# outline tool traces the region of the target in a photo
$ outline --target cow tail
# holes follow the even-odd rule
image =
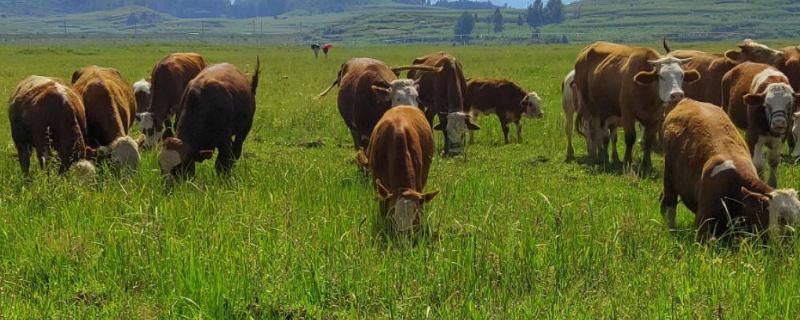
[[[328,94],[335,86],[339,85],[343,74],[344,66],[346,65],[342,65],[342,67],[338,73],[336,80],[326,89],[321,93],[314,98],[314,100],[316,100],[320,99]]]
[[[663,37],[662,42],[663,47],[665,50],[667,54],[671,52],[672,51],[667,44],[667,36]]]
[[[258,86],[259,79],[260,73],[260,57],[257,56],[257,62],[254,74],[253,74],[251,82],[251,91],[254,96],[256,94],[256,90]]]

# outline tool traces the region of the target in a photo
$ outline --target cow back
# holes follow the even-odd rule
[[[369,159],[369,167],[374,179],[378,179],[392,192],[404,188],[422,192],[425,186],[434,151],[434,144],[432,130],[421,110],[415,107],[407,106],[398,106],[387,111],[376,126],[372,134],[367,152]]]

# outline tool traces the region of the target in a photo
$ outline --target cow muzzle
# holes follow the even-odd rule
[[[771,113],[770,118],[770,129],[773,133],[781,135],[787,131],[788,123],[787,113],[783,110],[776,110]]]
[[[685,95],[683,91],[675,91],[670,94],[670,100],[669,102],[673,103],[677,103],[683,99],[684,99]]]

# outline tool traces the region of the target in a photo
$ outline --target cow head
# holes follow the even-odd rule
[[[529,92],[526,96],[520,103],[524,111],[524,115],[531,117],[538,118],[543,117],[543,111],[541,105],[541,100],[536,92]]]
[[[669,56],[660,59],[648,61],[648,64],[654,68],[652,71],[643,71],[638,73],[634,76],[634,80],[637,84],[644,85],[658,84],[659,97],[664,104],[675,104],[684,98],[684,92],[682,88],[683,83],[694,83],[700,79],[700,74],[695,70],[684,71],[681,66],[690,61],[692,58],[681,59]]]
[[[406,105],[411,106],[418,106],[419,93],[418,92],[419,87],[417,81],[408,79],[399,79],[389,82],[388,86],[380,85],[373,85],[372,88],[373,92],[378,96],[380,100],[387,101],[391,101],[392,106]]]
[[[150,110],[151,90],[151,83],[144,79],[142,79],[133,84],[133,90],[138,110]]]
[[[164,140],[163,148],[159,154],[158,159],[162,174],[166,175],[179,176],[192,175],[194,170],[194,163],[203,161],[209,159],[213,156],[213,150],[197,150],[186,144],[182,140],[172,137]]]
[[[464,148],[464,137],[468,130],[478,130],[481,128],[476,124],[475,124],[472,118],[469,114],[462,112],[452,112],[447,114],[444,128],[441,122],[433,128],[436,130],[444,130],[448,145],[448,153],[453,154],[459,154],[463,152]]]
[[[92,182],[97,176],[97,171],[95,166],[90,160],[82,159],[72,164],[69,168],[68,174],[80,180],[85,183]]]
[[[408,188],[401,188],[395,194],[383,185],[380,179],[376,179],[375,184],[384,208],[386,208],[385,216],[389,220],[392,232],[398,234],[414,231],[419,225],[421,218],[422,208],[423,204],[432,200],[439,192],[422,193]]]
[[[143,112],[141,113],[137,113],[135,117],[139,124],[141,130],[145,137],[142,147],[146,148],[150,148],[156,145],[161,138],[162,134],[161,130],[156,130],[155,126],[156,120],[155,122],[154,114],[150,112]]]
[[[747,216],[761,217],[768,216],[767,226],[769,233],[773,235],[780,235],[785,231],[787,226],[790,227],[797,225],[800,221],[800,200],[798,200],[797,192],[793,189],[778,189],[765,194],[751,191],[742,186],[741,190],[744,209]]]
[[[113,162],[124,168],[131,170],[137,170],[140,160],[140,155],[138,149],[138,145],[129,135],[115,139],[108,147],[110,150],[110,157]]]
[[[724,53],[728,59],[739,62],[748,61],[767,64],[775,66],[779,66],[783,63],[784,57],[784,53],[781,51],[772,49],[767,46],[754,41],[750,39],[745,39],[742,44],[738,45],[740,51],[730,50]]]
[[[794,93],[793,89],[787,83],[773,83],[768,85],[763,93],[747,94],[743,97],[744,102],[751,108],[761,108],[769,122],[770,131],[775,134],[782,134],[786,132],[789,121],[789,116],[794,113],[796,101],[800,101],[800,94]]]

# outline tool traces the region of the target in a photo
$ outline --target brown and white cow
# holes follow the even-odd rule
[[[632,159],[633,146],[636,140],[636,132],[635,125],[637,121],[644,126],[642,167],[651,167],[651,151],[655,143],[665,113],[684,97],[682,86],[684,82],[689,83],[700,80],[700,75],[696,70],[684,71],[682,65],[690,60],[667,56],[663,57],[654,50],[642,47],[633,47],[605,42],[597,42],[583,49],[579,55],[575,65],[575,81],[581,100],[580,116],[601,123],[613,117],[619,117],[625,133],[626,152],[624,158],[625,163],[630,163]],[[593,145],[603,145],[598,160],[604,163],[608,161],[607,150],[603,141],[593,141]]]
[[[796,91],[800,91],[800,46],[791,46],[785,47],[779,50],[773,49],[765,45],[749,39],[745,39],[739,46],[739,51],[731,50],[726,52],[725,56],[734,61],[747,61],[768,64],[776,68],[787,76],[792,86]]]
[[[137,107],[132,90],[116,69],[93,66],[88,66],[74,72],[72,78],[73,89],[83,100],[87,124],[85,141],[90,148],[97,149],[99,159],[109,159],[115,164],[128,169],[137,169],[140,159],[137,143],[128,136],[130,127],[133,123]]]
[[[431,125],[434,117],[438,114],[439,124],[434,126],[434,130],[441,130],[444,134],[444,155],[450,155],[461,154],[464,150],[464,138],[466,132],[480,129],[468,113],[464,112],[464,96],[466,92],[466,81],[461,63],[453,56],[445,52],[436,52],[413,60],[414,65],[425,65],[433,67],[442,68],[441,72],[436,73],[409,71],[408,78],[418,81],[420,88],[420,105],[426,113],[426,117]]]
[[[417,106],[397,106],[388,110],[379,121],[371,135],[370,142],[366,152],[360,149],[357,159],[360,165],[368,168],[380,197],[380,211],[382,216],[388,223],[390,234],[407,234],[420,230],[422,219],[422,205],[435,197],[439,191],[423,193],[435,149],[431,128],[422,111]]]
[[[683,87],[685,96],[698,101],[707,102],[716,105],[721,105],[721,85],[723,76],[741,62],[730,59],[723,54],[714,54],[701,51],[691,50],[679,50],[671,51],[664,40],[664,47],[667,51],[669,56],[675,57],[681,59],[690,59],[683,66],[683,68],[697,71],[703,76],[700,80],[693,83],[686,83]]]
[[[66,173],[73,164],[86,157],[88,149],[84,142],[84,134],[86,130],[86,121],[84,107],[80,96],[60,80],[53,78],[38,76],[32,76],[23,80],[16,88],[10,98],[9,115],[12,136],[18,153],[18,159],[24,174],[29,175],[30,158],[35,148],[40,165],[44,170],[49,160],[51,146],[55,149],[60,159],[60,173]],[[85,167],[85,162],[81,162],[81,167]]]
[[[195,53],[174,53],[167,56],[157,63],[151,73],[151,101],[148,109],[138,115],[141,129],[146,137],[141,146],[148,149],[158,143],[162,136],[168,137],[173,136],[170,119],[172,115],[176,115],[176,122],[180,114],[181,98],[188,83],[198,75],[207,65],[203,57]]]
[[[783,138],[789,129],[792,113],[800,100],[792,88],[786,76],[774,67],[765,64],[745,62],[730,70],[724,77],[722,83],[722,107],[728,114],[735,125],[747,131],[746,136],[747,144],[751,151],[754,163],[759,173],[764,174],[764,146],[770,149],[767,157],[771,168],[768,183],[773,187],[777,185],[777,168],[780,161],[780,154]]]
[[[663,179],[664,186],[661,204],[661,212],[669,229],[676,229],[675,219],[678,196],[688,209],[695,213],[695,224],[699,231],[698,236],[702,239],[712,236],[720,236],[730,229],[731,224],[738,223],[756,230],[778,232],[785,225],[795,225],[800,219],[800,202],[794,189],[774,189],[760,180],[749,153],[748,148],[736,128],[722,109],[715,105],[684,99],[667,115],[664,126],[665,165]]]
[[[468,80],[464,104],[464,110],[474,119],[481,114],[496,114],[500,121],[504,136],[505,143],[509,143],[508,135],[509,131],[508,123],[515,123],[518,142],[521,142],[521,126],[520,121],[523,115],[534,118],[540,118],[544,115],[541,105],[541,100],[536,92],[526,92],[520,86],[509,80],[484,78]],[[472,141],[472,130],[469,135]]]
[[[133,91],[137,106],[137,110],[149,110],[152,97],[151,92],[151,83],[145,79],[141,79],[133,84]]]
[[[356,149],[366,148],[374,127],[385,112],[394,106],[401,105],[418,106],[418,85],[415,81],[406,79],[398,79],[397,74],[404,70],[414,70],[430,72],[438,72],[442,69],[426,66],[408,66],[391,68],[383,62],[375,59],[367,58],[354,58],[342,65],[336,80],[323,92],[316,97],[318,99],[324,96],[338,84],[340,88],[338,95],[338,109],[345,123],[349,129]]]
[[[591,158],[597,159],[607,143],[611,143],[612,158],[614,162],[619,162],[619,155],[616,147],[617,141],[617,129],[619,126],[619,117],[614,116],[601,120],[594,118],[582,118],[578,111],[580,108],[580,98],[575,85],[575,71],[571,70],[565,77],[561,84],[562,92],[562,109],[564,113],[564,120],[565,132],[567,139],[567,150],[566,161],[574,160],[574,150],[572,142],[573,131],[577,131],[584,136],[587,146],[587,150]],[[603,142],[596,146],[591,141],[601,141]]]
[[[180,117],[177,122],[176,137],[166,138],[158,158],[162,173],[174,176],[190,176],[194,174],[195,163],[212,158],[215,148],[219,152],[215,166],[217,173],[228,174],[236,161],[241,157],[243,144],[251,128],[256,106],[255,97],[260,71],[260,62],[257,62],[253,77],[249,79],[233,65],[226,63],[209,66],[188,84],[182,102]]]

